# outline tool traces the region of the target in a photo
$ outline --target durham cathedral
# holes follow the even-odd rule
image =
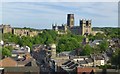
[[[60,26],[56,25],[58,24],[52,25],[52,29],[56,31],[62,31],[67,32],[65,31],[69,30],[73,33],[79,35],[88,35],[92,33],[91,24],[91,20],[81,19],[79,25],[80,26],[75,26],[74,23],[74,14],[67,14],[67,24]]]

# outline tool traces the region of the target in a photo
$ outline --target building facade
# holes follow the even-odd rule
[[[12,27],[9,25],[2,25],[4,24],[0,25],[0,29],[2,32],[3,33],[12,33]]]
[[[83,35],[88,35],[92,33],[91,30],[91,20],[81,19],[80,21],[81,33]]]
[[[1,25],[0,26],[0,30],[2,33],[2,34],[6,33],[10,33],[18,36],[28,36],[32,37],[38,35],[39,32],[35,30],[28,29],[20,28],[13,28],[9,25],[5,25],[7,24],[3,25],[4,24]]]
[[[51,58],[55,58],[56,56],[56,45],[55,44],[51,44]]]
[[[71,28],[74,26],[74,14],[67,14],[67,26]]]
[[[18,36],[28,36],[32,37],[37,35],[39,33],[37,31],[33,31],[28,29],[13,29],[13,34],[17,35]]]
[[[75,26],[74,23],[74,14],[67,14],[67,25],[57,26],[57,23],[56,25],[52,25],[52,29],[58,31],[63,30],[65,33],[68,29],[69,30],[74,34],[81,35],[88,35],[92,33],[91,24],[91,20],[81,19],[79,25],[80,26]]]

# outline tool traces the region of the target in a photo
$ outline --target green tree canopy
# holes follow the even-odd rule
[[[114,66],[115,64],[117,68],[119,66],[120,69],[120,49],[116,49],[116,50],[113,54],[111,58],[111,62]]]
[[[5,56],[11,56],[11,51],[8,49],[4,47],[2,49],[2,55]]]
[[[106,51],[108,49],[109,43],[105,40],[103,40],[99,45],[98,47],[101,52]]]
[[[57,50],[57,52],[68,51],[70,51],[74,49],[79,47],[80,45],[76,39],[71,37],[69,38],[61,38],[58,43]]]
[[[85,55],[89,55],[93,53],[93,49],[90,45],[86,44],[83,48],[82,52],[79,54],[84,56]]]

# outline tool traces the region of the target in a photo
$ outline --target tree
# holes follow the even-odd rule
[[[6,42],[12,42],[17,43],[19,38],[19,37],[10,33],[6,33],[4,34],[3,35],[3,40]]]
[[[95,40],[95,36],[94,36],[91,34],[87,36],[88,39],[92,41],[94,41]]]
[[[74,49],[79,47],[80,45],[75,38],[69,37],[71,38],[61,38],[58,43],[57,48],[57,52],[68,51],[70,51]]]
[[[112,56],[111,58],[111,62],[113,65],[117,65],[115,66],[120,68],[120,49],[116,49],[116,50]]]
[[[7,46],[4,48],[6,48],[11,51],[13,50],[12,46]]]
[[[8,49],[4,47],[2,49],[2,55],[5,56],[11,56],[11,51]]]
[[[78,42],[82,42],[84,38],[84,36],[71,34],[71,37],[76,39]]]
[[[99,47],[99,50],[102,52],[107,50],[108,49],[109,43],[105,40],[104,40],[100,43]]]
[[[106,38],[105,34],[98,33],[95,35],[95,39],[102,39]]]
[[[81,54],[81,55],[85,56],[83,55],[88,55],[92,54],[93,50],[93,48],[89,45],[88,44],[84,46],[82,51]]]

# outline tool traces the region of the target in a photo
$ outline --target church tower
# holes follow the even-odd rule
[[[67,26],[71,28],[74,26],[74,14],[67,14]]]
[[[81,31],[81,35],[87,35],[91,34],[91,20],[81,19],[80,22]]]

